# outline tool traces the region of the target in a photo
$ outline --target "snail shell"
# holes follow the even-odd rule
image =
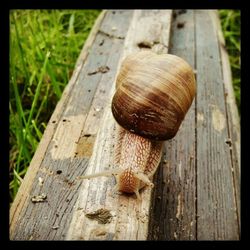
[[[156,140],[165,140],[173,138],[176,134],[194,98],[196,90],[195,79],[193,71],[190,65],[181,58],[170,54],[163,54],[159,55],[149,51],[141,51],[128,56],[122,63],[120,72],[117,77],[116,87],[117,89],[112,101],[112,112],[115,119],[122,127],[145,138]]]

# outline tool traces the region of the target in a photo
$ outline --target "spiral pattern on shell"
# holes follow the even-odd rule
[[[132,132],[149,139],[158,140],[165,140],[173,138],[176,134],[187,112],[191,105],[195,95],[196,89],[195,79],[193,70],[189,64],[181,58],[170,54],[163,54],[159,55],[149,51],[141,51],[126,57],[121,66],[121,69],[117,77],[116,86],[116,90],[112,102],[112,112],[115,119],[122,127]]]

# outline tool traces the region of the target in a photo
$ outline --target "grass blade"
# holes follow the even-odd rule
[[[38,100],[38,98],[40,94],[41,87],[43,82],[43,78],[46,72],[46,68],[48,61],[49,55],[50,57],[50,53],[49,51],[46,55],[45,60],[43,65],[42,70],[38,84],[36,90],[33,102],[32,103],[30,112],[28,120],[26,127],[27,128],[29,126],[34,113],[35,108]]]

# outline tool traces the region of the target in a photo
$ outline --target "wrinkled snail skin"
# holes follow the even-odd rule
[[[159,164],[161,158],[163,143],[162,141],[153,141],[130,132],[117,125],[118,132],[117,137],[115,148],[115,158],[114,162],[121,170],[120,174],[116,175],[117,184],[115,188],[117,190],[128,193],[135,193],[139,199],[139,190],[146,185],[153,186],[152,178]]]
[[[119,168],[90,176],[92,177],[115,174],[117,182],[115,189],[127,193],[134,193],[140,198],[139,191],[143,186],[148,185],[153,187],[152,179],[161,159],[163,142],[175,136],[183,120],[193,101],[196,91],[196,85],[193,71],[189,64],[181,58],[174,55],[166,54],[159,55],[149,51],[140,51],[126,57],[121,66],[116,82],[116,91],[113,97],[111,107],[112,113],[117,123],[118,133],[116,137],[115,156],[114,164]],[[84,178],[90,178],[89,175]]]

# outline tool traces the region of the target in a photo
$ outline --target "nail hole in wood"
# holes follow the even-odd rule
[[[142,48],[146,48],[151,49],[152,46],[147,42],[144,41],[139,43],[138,42],[137,46],[142,49]]]
[[[90,134],[85,134],[84,137],[90,137],[92,135]]]
[[[57,170],[56,172],[59,176],[62,172],[61,170]]]
[[[228,139],[224,142],[227,144],[231,147],[232,146],[232,142],[231,139]]]
[[[99,44],[99,46],[102,46],[103,45],[105,40],[103,39]]]
[[[180,29],[184,27],[185,26],[185,22],[180,22],[177,24],[177,28]]]

